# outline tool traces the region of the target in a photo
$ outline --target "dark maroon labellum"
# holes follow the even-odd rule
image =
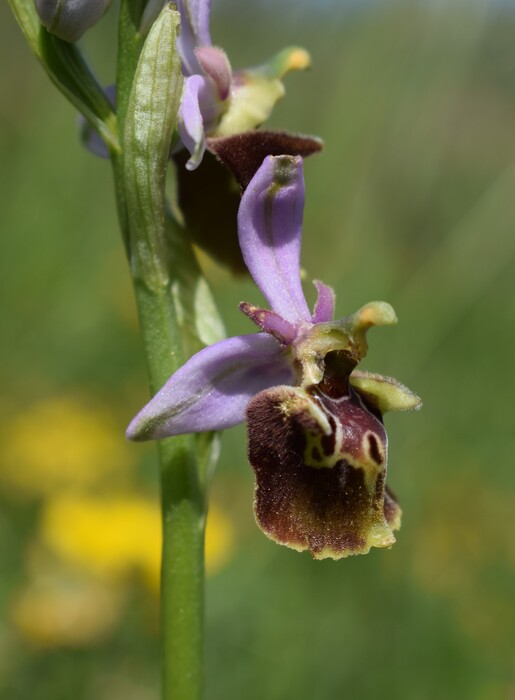
[[[391,495],[385,492],[387,452],[387,437],[381,420],[364,402],[361,396],[351,388],[339,396],[329,396],[315,386],[304,389],[283,386],[261,392],[248,405],[249,458],[256,474],[255,513],[258,524],[268,536],[277,542],[301,551],[309,550],[315,558],[339,558],[358,553],[367,553],[371,547],[387,547],[395,542],[392,530],[400,525],[400,509]]]

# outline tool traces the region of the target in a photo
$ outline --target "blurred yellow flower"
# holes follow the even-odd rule
[[[135,572],[141,574],[147,583],[155,590],[159,590],[161,546],[161,518],[159,504],[146,498],[131,495],[98,498],[74,495],[56,497],[47,501],[43,509],[40,534],[43,544],[62,559],[96,576],[109,581],[119,580]],[[213,573],[222,567],[232,554],[234,541],[232,522],[215,506],[210,509],[206,531],[206,568],[208,573]]]
[[[124,612],[126,600],[124,583],[132,575],[138,572],[154,593],[158,593],[160,577],[161,519],[159,505],[149,499],[131,495],[97,498],[70,494],[51,498],[44,505],[40,527],[40,545],[31,550],[30,568],[33,578],[14,600],[11,606],[11,620],[22,635],[32,643],[40,647],[85,646],[96,643],[115,628]],[[206,531],[206,566],[208,574],[217,571],[227,562],[234,549],[234,530],[231,522],[217,506],[210,509]]]
[[[31,406],[4,423],[2,433],[3,446],[0,473],[5,486],[20,494],[31,497],[45,495],[59,488],[85,488],[116,476],[124,478],[134,461],[134,451],[129,448],[123,437],[122,426],[118,426],[111,413],[103,406],[91,403],[79,397],[61,396]]]
[[[78,495],[62,495],[48,500],[43,507],[40,533],[42,542],[55,554],[67,561],[103,579],[120,579],[134,571],[147,571],[159,568],[160,545],[159,541],[161,525],[159,508],[152,501],[134,496],[93,497]]]
[[[11,606],[11,619],[20,633],[32,643],[43,647],[91,645],[112,632],[122,616],[125,605],[128,579],[138,574],[155,594],[159,592],[161,549],[161,516],[159,502],[126,491],[128,482],[132,482],[136,453],[123,437],[123,429],[106,407],[79,396],[61,396],[33,405],[4,422],[1,436],[4,447],[0,461],[0,478],[6,488],[21,496],[42,499],[37,541],[30,551],[31,582],[18,593]],[[234,545],[233,523],[215,506],[210,509],[206,531],[206,569],[209,574],[221,568],[231,556]],[[110,495],[94,495],[94,489],[104,488],[109,485]],[[121,486],[126,492],[115,496],[112,489]]]
[[[124,596],[122,590],[106,586],[90,578],[71,576],[65,572],[57,571],[49,575],[39,576],[17,596],[11,607],[11,619],[22,635],[32,643],[41,647],[70,646],[82,646],[94,643],[111,632],[118,622],[123,611]]]

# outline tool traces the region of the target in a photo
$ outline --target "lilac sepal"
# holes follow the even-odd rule
[[[314,284],[317,290],[318,295],[314,310],[312,319],[313,323],[319,323],[331,321],[333,320],[335,307],[335,295],[333,289],[322,282],[315,279]]]
[[[303,321],[311,323],[311,315],[303,293],[300,276],[300,256],[302,229],[302,219],[305,195],[302,162],[302,157],[268,156],[250,183],[242,198],[238,216],[239,240],[244,260],[253,278],[273,310],[293,325]]]
[[[202,92],[210,87],[207,83],[208,79],[200,75],[193,75],[185,80],[183,96],[179,110],[178,119],[178,131],[183,144],[191,154],[191,156],[186,165],[187,170],[193,170],[197,168],[201,161],[206,147],[205,139],[204,122],[200,104]]]
[[[138,440],[156,439],[185,433],[221,430],[245,421],[245,410],[250,399],[260,391],[274,386],[295,383],[290,361],[273,337],[260,333],[252,335],[235,336],[205,348],[194,356],[172,376],[164,386],[131,422],[126,434],[129,439]]]
[[[190,75],[197,74],[202,72],[197,58],[195,54],[195,48],[202,46],[211,46],[211,39],[209,26],[210,20],[210,0],[177,0],[176,4],[181,17],[181,29],[177,44],[183,63],[184,71],[186,75]]]

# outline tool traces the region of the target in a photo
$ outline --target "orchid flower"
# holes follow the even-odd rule
[[[209,26],[211,0],[177,0],[177,7],[181,16],[181,33],[177,43],[182,60],[185,81],[184,92],[179,115],[179,136],[191,155],[185,167],[190,170],[197,168],[201,161],[206,147],[206,137],[224,137],[251,130],[261,125],[269,116],[275,104],[284,94],[282,79],[289,71],[307,68],[311,62],[306,50],[295,47],[284,49],[264,65],[247,70],[233,71],[226,53],[221,49],[212,45]]]
[[[400,509],[391,493],[385,487],[387,456],[387,437],[381,416],[388,410],[408,410],[420,407],[420,399],[394,379],[354,369],[367,352],[366,331],[374,325],[390,325],[397,321],[392,307],[384,302],[371,302],[344,319],[333,321],[335,299],[333,291],[321,282],[315,282],[319,297],[311,313],[301,286],[300,257],[304,191],[302,158],[289,156],[267,157],[243,194],[238,217],[239,238],[243,256],[251,275],[270,306],[269,311],[244,302],[239,307],[260,329],[259,333],[229,338],[200,351],[178,370],[131,423],[126,434],[132,440],[163,438],[184,433],[220,430],[248,420],[249,456],[256,478],[254,510],[258,524],[268,537],[297,550],[310,550],[315,558],[339,558],[351,554],[368,552],[371,547],[389,547],[395,540],[393,532],[400,524]]]
[[[209,25],[211,0],[177,0],[181,21],[181,29],[177,44],[185,80],[177,127],[178,140],[174,139],[171,154],[176,167],[175,211],[190,240],[219,263],[238,273],[247,272],[238,243],[236,217],[241,194],[266,155],[290,154],[306,157],[321,150],[323,144],[319,138],[277,130],[257,129],[269,116],[275,104],[284,94],[282,79],[289,71],[307,68],[311,58],[303,48],[286,48],[262,66],[234,72],[224,51],[212,45]],[[109,150],[96,130],[81,116],[79,122],[81,141],[90,152],[99,157],[109,158]],[[141,37],[146,35],[167,0],[149,0],[144,11],[139,30]],[[116,112],[115,87],[111,85],[105,89],[106,96]],[[198,206],[198,192],[202,192],[202,206]]]
[[[188,170],[195,170],[200,164],[208,143],[207,139],[221,139],[254,130],[268,119],[276,102],[282,98],[285,92],[282,79],[288,72],[309,68],[311,60],[308,52],[298,47],[290,47],[281,51],[263,65],[243,70],[233,71],[226,53],[222,49],[212,45],[209,26],[211,0],[177,0],[176,5],[181,17],[181,29],[177,44],[185,79],[183,96],[178,117],[178,131],[182,144],[191,154],[185,165]],[[80,125],[83,145],[95,155],[105,158],[109,157],[108,149],[97,134],[81,120]],[[140,33],[146,34],[167,0],[150,0],[141,20]],[[301,156],[313,152],[313,138],[297,136],[294,148]],[[114,86],[107,86],[106,93],[114,105]],[[213,143],[213,151],[221,160],[220,147]],[[53,0],[37,0],[39,4],[51,4]],[[277,132],[281,141],[289,137],[281,132]],[[284,146],[292,148],[292,143],[285,142]],[[103,0],[104,5],[108,6],[111,0]],[[96,0],[98,6],[102,0]]]

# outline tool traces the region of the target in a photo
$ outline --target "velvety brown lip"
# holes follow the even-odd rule
[[[312,420],[306,420],[313,399],[308,392],[288,387],[278,387],[259,393],[248,406],[249,458],[256,476],[256,484],[254,510],[258,524],[269,537],[277,542],[301,551],[309,550],[315,558],[331,557],[336,559],[353,554],[366,553],[373,546],[390,546],[395,540],[391,530],[400,522],[400,511],[393,497],[385,492],[385,465],[373,467],[359,451],[361,443],[368,451],[370,438],[383,442],[381,453],[378,441],[372,453],[373,460],[386,453],[386,435],[380,421],[363,407],[357,399],[330,405],[331,410],[340,409],[332,418],[332,445],[335,441],[336,426],[350,416],[354,423],[355,439],[343,447],[341,459],[337,459],[330,468],[319,468],[306,462],[305,456],[309,438],[316,433]],[[306,431],[306,425],[312,425],[312,431]],[[349,449],[348,460],[343,454]],[[326,458],[319,451],[317,457]],[[377,432],[371,433],[375,425]]]

